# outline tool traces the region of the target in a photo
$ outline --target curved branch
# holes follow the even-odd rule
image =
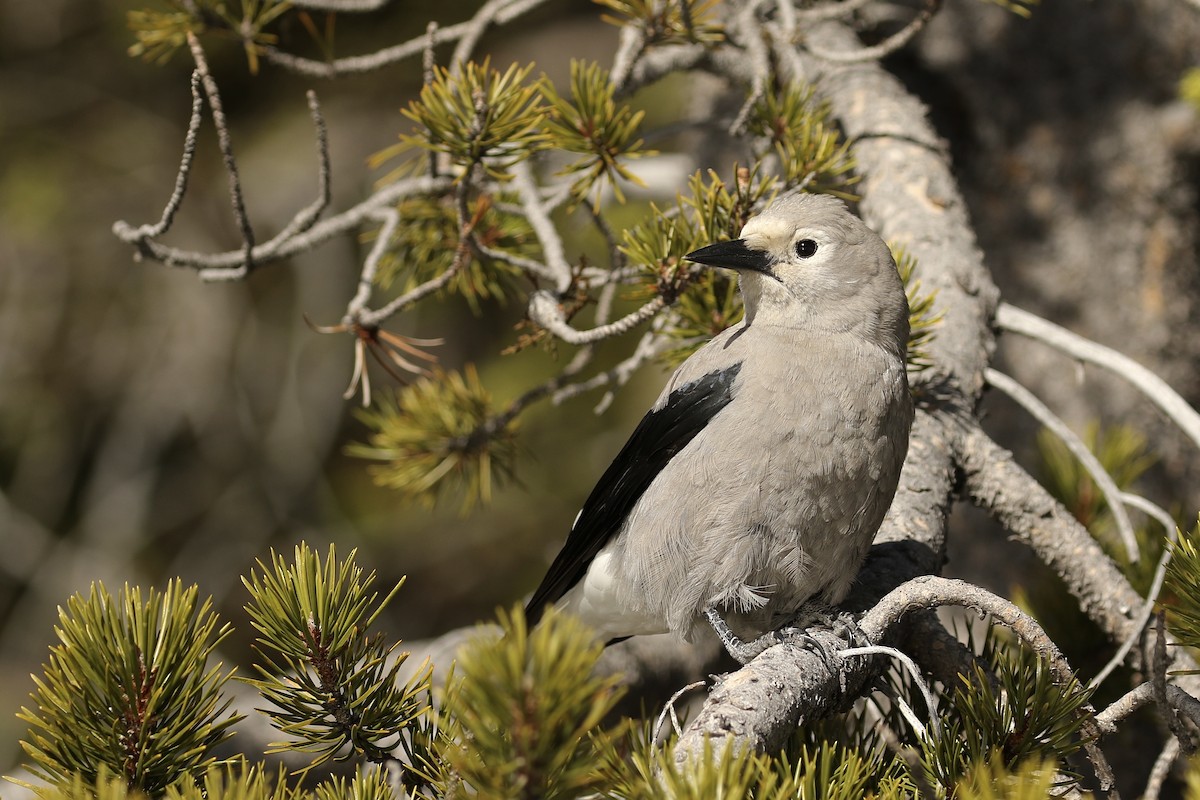
[[[548,331],[555,336],[571,344],[590,344],[604,339],[623,334],[661,312],[665,307],[665,303],[661,296],[656,296],[636,310],[613,322],[583,331],[572,328],[565,320],[560,305],[550,293],[543,291],[536,291],[531,295],[528,310],[529,317],[534,323]]]
[[[1014,379],[990,367],[985,373],[985,378],[989,384],[1012,399],[1055,435],[1070,451],[1095,481],[1112,513],[1129,561],[1134,564],[1139,560],[1140,555],[1135,533],[1121,498],[1121,491],[1097,458],[1082,440],[1058,417],[1031,392]]]
[[[875,45],[847,51],[833,51],[815,47],[810,39],[805,46],[814,55],[824,60],[839,63],[857,63],[882,59],[903,47],[923,29],[941,6],[941,0],[926,0],[922,8],[914,19],[899,31]]]
[[[987,511],[1020,540],[1032,548],[1039,558],[1060,576],[1085,613],[1116,643],[1138,633],[1138,610],[1144,605],[1142,599],[1082,525],[1038,483],[1013,460],[1012,454],[992,441],[980,428],[974,428],[967,433],[963,453],[963,470],[966,492],[977,505]],[[1196,669],[1196,662],[1181,648],[1176,648],[1172,669]],[[1193,675],[1180,680],[1192,686],[1200,686],[1200,681]],[[1139,653],[1136,665],[1147,664],[1144,654]]]
[[[1132,359],[1112,349],[1082,337],[1037,316],[1003,302],[996,311],[996,323],[999,328],[1041,341],[1075,358],[1101,367],[1125,379],[1159,407],[1200,449],[1200,414],[1187,403],[1181,396],[1156,374]]]
[[[270,46],[260,48],[263,56],[270,63],[293,72],[310,77],[327,79],[374,71],[422,53],[425,49],[430,38],[437,44],[456,42],[474,31],[479,23],[476,18],[461,23],[437,29],[432,37],[423,34],[406,42],[368,54],[326,61],[320,61],[294,55]],[[491,19],[496,25],[509,22],[543,4],[547,0],[514,0],[495,13]]]

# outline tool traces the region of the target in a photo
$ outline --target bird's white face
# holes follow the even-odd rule
[[[860,330],[877,339],[881,328],[907,333],[907,308],[903,288],[886,244],[837,199],[818,195],[785,196],[745,224],[739,240],[715,244],[689,255],[695,262],[737,270],[750,324],[773,325],[824,332]]]

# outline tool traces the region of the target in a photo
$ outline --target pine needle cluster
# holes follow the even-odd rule
[[[916,259],[903,247],[892,245],[891,250],[899,273],[905,287],[909,310],[909,335],[906,352],[906,359],[909,371],[914,373],[926,370],[933,366],[928,349],[936,334],[936,329],[944,315],[935,308],[937,291],[924,292],[920,281],[916,276]]]
[[[461,233],[453,199],[449,197],[417,196],[400,201],[396,207],[400,220],[387,250],[380,260],[375,280],[381,288],[404,292],[449,270],[454,262],[461,240]],[[477,315],[482,310],[481,300],[504,300],[513,293],[520,271],[506,261],[489,255],[488,251],[498,251],[522,257],[536,257],[540,249],[527,218],[501,209],[486,195],[477,199],[471,236],[485,248],[469,248],[467,260],[446,286],[445,291],[463,297]]]
[[[723,28],[713,18],[713,13],[721,0],[679,0],[679,2],[661,3],[654,0],[594,0],[598,4],[614,13],[600,16],[604,21],[620,27],[633,26],[639,29],[648,45],[689,42],[710,43],[721,41],[724,37]]]
[[[219,623],[209,600],[199,601],[197,587],[171,581],[163,592],[127,586],[114,598],[101,583],[94,584],[87,595],[75,594],[60,611],[55,645],[31,696],[32,708],[24,706],[17,716],[31,727],[22,745],[36,777],[52,786],[70,785],[78,778],[90,786],[103,774],[119,778],[127,786],[155,796],[182,776],[199,776],[219,760],[214,750],[230,737],[238,716],[229,713],[229,701],[222,698],[221,689],[232,675],[219,664],[206,666],[210,655],[232,629]]]
[[[275,34],[267,31],[267,27],[292,7],[288,0],[239,0],[233,3],[222,0],[166,0],[167,10],[153,9],[134,9],[127,12],[127,25],[134,33],[135,43],[128,48],[129,55],[164,65],[180,49],[186,46],[188,34],[201,35],[211,30],[242,42],[251,74],[257,74],[263,46],[274,45],[279,40]]]
[[[448,743],[443,755],[453,774],[481,798],[541,798],[552,799],[585,797],[603,789],[602,776],[596,769],[598,753],[610,747],[615,733],[602,725],[622,694],[616,677],[601,678],[590,676],[603,647],[577,618],[552,612],[532,631],[528,630],[523,614],[518,609],[499,615],[499,631],[482,633],[477,640],[460,652],[456,665],[459,677],[448,691],[443,706]]]
[[[493,179],[504,180],[511,177],[507,170],[515,164],[528,158],[536,148],[547,140],[542,123],[547,110],[538,87],[524,83],[534,68],[532,64],[522,67],[513,64],[502,73],[492,68],[488,58],[481,63],[467,62],[458,73],[442,67],[435,68],[434,78],[422,88],[419,97],[401,112],[419,126],[420,132],[401,136],[402,143],[447,155],[465,174],[473,166],[482,165]]]
[[[1172,548],[1172,556],[1167,568],[1164,597],[1169,598],[1168,608],[1171,630],[1185,646],[1200,650],[1200,585],[1195,578],[1200,572],[1200,516],[1196,525],[1190,532],[1182,532]]]
[[[290,750],[316,754],[311,766],[318,766],[334,756],[386,763],[392,750],[404,743],[402,733],[427,711],[430,669],[419,669],[405,684],[398,680],[408,655],[398,651],[399,643],[388,643],[381,635],[369,636],[367,631],[403,583],[398,583],[382,600],[372,588],[375,572],[365,575],[355,562],[355,552],[339,563],[332,545],[325,560],[305,545],[297,546],[292,564],[274,553],[269,566],[262,563],[243,581],[252,598],[245,608],[253,628],[257,631],[258,679],[248,680],[274,707],[265,712],[274,726],[291,738],[274,746],[275,751]]]
[[[511,478],[518,453],[514,423],[493,415],[491,395],[483,386],[473,365],[468,365],[461,371],[447,372],[440,369],[382,399],[377,406],[360,412],[359,416],[371,432],[367,444],[353,444],[346,449],[350,454],[377,462],[371,469],[378,483],[397,490],[403,499],[431,506],[444,493],[461,488],[463,511],[469,510],[476,501],[489,502],[495,482]]]
[[[549,138],[556,148],[582,156],[557,173],[561,175],[579,174],[570,191],[575,201],[582,201],[590,193],[595,194],[593,206],[599,209],[601,189],[610,185],[618,202],[625,202],[618,178],[642,186],[646,185],[621,161],[651,154],[640,149],[644,141],[636,136],[645,113],[615,102],[615,86],[611,83],[609,73],[597,63],[572,60],[570,68],[570,98],[559,95],[552,82],[543,76],[541,91],[551,110],[547,121]]]
[[[832,194],[846,200],[858,199],[849,188],[859,180],[853,172],[854,162],[849,151],[849,145],[833,122],[828,104],[817,100],[812,86],[790,83],[767,90],[753,107],[747,122],[748,131],[762,142],[756,152],[756,161],[762,161],[772,151],[780,164],[779,174],[786,187],[802,187],[810,191]]]

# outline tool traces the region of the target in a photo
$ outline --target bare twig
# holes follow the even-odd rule
[[[757,19],[757,2],[748,2],[735,17],[742,44],[752,67],[752,80],[749,92],[728,130],[730,134],[736,136],[743,132],[753,109],[763,96],[770,73],[770,64],[767,45],[764,40],[765,35]]]
[[[567,400],[589,391],[606,386],[623,386],[643,366],[663,351],[667,339],[651,329],[645,333],[639,341],[632,354],[612,368],[581,382],[566,385],[552,394],[551,400],[554,405],[558,405]],[[602,413],[611,400],[611,390],[596,408],[596,413]]]
[[[1168,565],[1173,554],[1172,548],[1168,544],[1161,555],[1144,603],[1136,619],[1132,630],[1106,665],[1088,682],[1091,688],[1098,687],[1125,659],[1141,637],[1152,616],[1160,592],[1165,579]],[[1121,493],[1122,502],[1137,508],[1153,517],[1165,527],[1167,541],[1174,544],[1178,535],[1178,530],[1170,516],[1162,509],[1137,495]]]
[[[985,381],[1011,398],[1062,441],[1093,479],[1103,495],[1112,514],[1127,557],[1131,563],[1136,563],[1141,559],[1135,532],[1121,499],[1121,491],[1107,471],[1083,441],[1056,415],[1031,392],[1011,377],[989,367],[985,372]]]
[[[479,220],[470,218],[467,213],[467,197],[469,190],[470,180],[465,176],[459,183],[456,193],[456,213],[459,230],[459,240],[451,265],[443,272],[395,298],[377,310],[369,311],[365,309],[365,300],[359,305],[359,298],[365,295],[369,298],[374,272],[370,257],[365,262],[357,293],[347,310],[348,317],[364,326],[373,327],[422,299],[444,288],[465,267],[470,256],[470,244],[471,232]],[[388,241],[383,239],[381,231],[382,246],[378,241],[376,246],[386,248]]]
[[[1006,303],[1001,303],[997,309],[995,321],[999,328],[1041,341],[1075,358],[1104,368],[1125,379],[1152,401],[1200,448],[1200,414],[1164,381],[1147,368],[1121,353],[1080,336],[1037,316]]]
[[[684,686],[677,691],[668,699],[658,717],[652,730],[655,740],[659,740],[663,724],[669,713],[674,731],[678,736],[683,732],[674,705],[683,694],[706,685],[706,681],[701,680],[692,682]]]
[[[638,26],[623,26],[620,32],[618,48],[615,54],[612,68],[610,72],[610,79],[614,87],[615,93],[620,94],[626,88],[626,84],[634,68],[645,50],[646,41],[644,31]]]
[[[280,67],[309,77],[330,79],[340,76],[374,71],[422,53],[427,47],[428,35],[423,35],[409,41],[368,54],[344,58],[326,62],[293,55],[270,46],[262,47],[262,54],[268,62]],[[493,20],[496,25],[507,23],[545,3],[548,0],[512,0],[494,15]],[[476,22],[472,20],[438,29],[433,37],[435,44],[442,44],[457,41],[474,29]]]
[[[1128,692],[1096,715],[1096,720],[1103,735],[1110,735],[1116,732],[1119,723],[1138,710],[1155,701],[1155,690],[1152,682],[1146,681]],[[1185,716],[1200,730],[1200,701],[1179,686],[1168,683],[1165,688],[1166,702],[1174,709]]]
[[[192,98],[191,111],[183,148],[183,152],[172,193],[164,209],[159,222],[153,225],[142,225],[135,229],[123,222],[115,223],[114,230],[120,229],[119,236],[125,241],[136,243],[159,236],[169,230],[186,193],[191,168],[196,150],[198,133],[202,120],[203,99],[201,93],[201,75],[199,70],[194,70],[191,77],[191,88]]]
[[[254,244],[254,235],[247,213],[228,126],[216,81],[212,77],[209,71],[205,54],[196,35],[189,30],[187,40],[207,99],[218,138],[218,144],[228,178],[234,216],[240,230],[243,242],[241,263],[227,273],[211,276],[217,280],[242,278],[254,268],[253,252]]]
[[[809,23],[825,20],[838,19],[849,15],[864,7],[875,0],[844,0],[844,2],[826,2],[816,5],[811,8],[796,11],[795,15],[798,21]]]
[[[926,0],[921,10],[907,26],[873,46],[845,52],[828,50],[818,47],[814,47],[811,38],[806,43],[807,50],[819,58],[832,62],[845,64],[879,60],[902,48],[919,32],[923,29],[940,7],[942,0]]]
[[[1158,800],[1163,786],[1172,766],[1180,754],[1180,744],[1178,739],[1172,738],[1167,741],[1155,762],[1148,777],[1146,786],[1141,796],[1141,800]]]
[[[528,310],[529,318],[536,324],[545,329],[555,336],[571,344],[590,344],[606,338],[621,335],[658,314],[666,306],[661,296],[656,296],[636,310],[613,322],[583,331],[576,330],[565,321],[561,307],[553,295],[544,291],[536,291],[531,295]]]
[[[479,40],[490,25],[494,23],[499,12],[507,5],[511,4],[511,0],[488,0],[471,19],[469,26],[460,37],[450,61],[450,69],[453,74],[458,74],[461,70],[463,65],[470,59]]]
[[[387,5],[392,0],[291,0],[291,5],[297,7],[323,11],[329,11],[341,13],[348,13],[369,12],[377,10]]]
[[[898,661],[908,672],[915,685],[922,695],[930,720],[937,719],[937,705],[932,693],[922,676],[920,670],[912,658],[896,648],[888,646],[872,645],[845,649],[837,653],[839,657],[846,658],[854,656],[885,655]],[[897,697],[891,699],[897,703],[913,731],[922,739],[928,738],[932,729],[920,721],[912,710],[901,698]]]
[[[1186,754],[1191,755],[1195,750],[1195,745],[1179,714],[1167,697],[1167,670],[1170,660],[1167,655],[1167,643],[1164,612],[1158,612],[1155,630],[1155,638],[1150,667],[1150,682],[1153,689],[1154,698],[1159,708],[1161,717]]]
[[[540,243],[546,262],[552,273],[556,291],[561,294],[568,290],[572,282],[572,270],[565,256],[562,239],[549,216],[551,205],[542,199],[530,166],[523,161],[512,168],[513,184],[520,197],[524,213]]]
[[[275,238],[286,239],[308,230],[314,225],[331,201],[331,172],[327,129],[320,108],[316,93],[310,89],[306,95],[317,138],[318,168],[318,196],[310,205],[300,210]]]

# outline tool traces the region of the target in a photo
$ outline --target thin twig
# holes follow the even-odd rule
[[[1089,681],[1089,688],[1093,689],[1101,685],[1114,670],[1120,665],[1133,647],[1141,637],[1153,613],[1159,594],[1164,583],[1168,565],[1173,554],[1171,546],[1177,539],[1178,529],[1174,522],[1164,510],[1144,498],[1128,493],[1122,493],[1121,498],[1123,503],[1136,507],[1154,518],[1164,526],[1168,543],[1160,557],[1144,603],[1135,621],[1133,629],[1106,665]]]
[[[852,656],[885,655],[895,659],[909,672],[911,678],[923,697],[930,720],[937,719],[937,706],[932,692],[922,676],[919,668],[911,657],[894,647],[878,645],[847,648],[837,653],[840,658],[847,658]],[[913,711],[900,697],[891,699],[898,704],[902,713],[920,739],[930,738],[930,728],[919,720]]]
[[[317,96],[313,90],[309,90],[306,95],[317,138],[318,168],[318,196],[312,203],[296,213],[292,219],[279,233],[276,238],[285,239],[308,230],[314,225],[331,201],[331,171],[327,128],[321,112]]]
[[[291,0],[291,5],[295,7],[342,13],[358,13],[375,11],[387,5],[392,0]]]
[[[346,211],[315,224],[308,231],[288,237],[277,235],[267,242],[254,246],[253,261],[258,266],[311,250],[320,244],[348,232],[372,217],[379,208],[392,204],[408,196],[442,194],[452,185],[451,179],[420,176],[389,184]],[[169,266],[194,269],[208,280],[221,279],[223,269],[231,270],[243,262],[244,254],[241,250],[210,253],[184,250],[167,246],[151,240],[139,241],[136,230],[122,221],[113,226],[114,234],[123,241],[138,245],[142,253]]]
[[[1082,440],[1056,415],[1029,390],[1011,377],[990,367],[984,372],[985,381],[1012,399],[1055,435],[1070,451],[1093,479],[1103,495],[1116,523],[1117,529],[1130,563],[1136,563],[1141,559],[1135,532],[1121,499],[1121,491],[1105,468]]]
[[[513,185],[520,197],[524,213],[540,243],[548,267],[553,271],[556,291],[561,294],[568,290],[572,282],[571,268],[565,256],[562,239],[549,216],[549,204],[542,200],[530,166],[523,161],[512,168],[513,178]]]
[[[552,404],[556,406],[583,393],[606,386],[624,386],[639,369],[665,349],[666,338],[651,329],[646,332],[639,341],[632,354],[610,369],[593,376],[587,380],[567,385],[554,392],[551,398]],[[611,400],[610,391],[596,408],[596,413],[601,413]]]
[[[555,336],[571,344],[589,344],[608,338],[621,335],[658,314],[666,305],[661,296],[656,296],[636,310],[613,322],[586,330],[580,331],[573,328],[565,321],[561,307],[553,295],[544,291],[536,291],[531,295],[528,310],[529,318],[536,324],[545,329]]]
[[[1158,800],[1160,793],[1174,763],[1177,759],[1181,750],[1179,739],[1172,738],[1167,741],[1155,762],[1148,777],[1146,786],[1141,796],[1141,800]]]
[[[998,328],[1038,340],[1082,361],[1094,364],[1110,371],[1125,379],[1159,407],[1200,448],[1200,414],[1164,381],[1150,370],[1128,357],[1112,349],[1082,337],[1035,315],[1006,303],[1000,303],[996,313],[995,321]]]
[[[426,43],[422,55],[422,66],[423,86],[428,86],[434,81],[436,60],[435,56],[436,34],[439,27],[437,21],[429,21],[426,30]],[[439,158],[442,154],[435,150],[431,150],[428,154],[428,174],[432,177],[437,177],[440,171],[439,166]]]
[[[380,262],[391,245],[400,220],[400,213],[393,207],[378,209],[371,218],[382,223],[371,249],[363,263],[356,292],[348,304],[346,316],[347,321],[360,320],[371,295]]]
[[[752,110],[762,97],[770,74],[770,62],[764,32],[757,19],[757,2],[750,2],[745,5],[736,17],[738,29],[741,35],[743,48],[752,66],[752,79],[750,89],[745,100],[728,129],[729,134],[736,137],[744,131]]]
[[[610,74],[610,80],[614,88],[614,94],[620,95],[645,48],[646,41],[645,34],[641,27],[629,25],[622,27],[619,36],[618,48],[614,56],[613,64]]]
[[[1138,710],[1155,701],[1155,690],[1151,681],[1146,681],[1128,692],[1096,715],[1096,721],[1103,735],[1110,735],[1116,732],[1118,724]],[[1185,716],[1200,730],[1200,701],[1175,684],[1166,684],[1166,700],[1173,709]]]
[[[655,741],[659,741],[662,727],[668,712],[676,735],[681,735],[681,727],[674,707],[676,702],[683,694],[706,685],[706,681],[701,680],[687,684],[672,695],[665,704],[656,721],[653,730],[653,737]]]
[[[187,40],[208,102],[218,139],[218,144],[228,178],[233,212],[243,240],[241,263],[230,277],[241,277],[249,273],[254,267],[253,253],[254,235],[246,209],[227,121],[216,82],[210,74],[205,54],[197,36],[189,30]]]
[[[814,47],[811,41],[806,43],[808,51],[819,58],[831,62],[845,64],[879,60],[903,47],[923,29],[940,7],[942,0],[926,0],[925,4],[911,22],[901,30],[873,46],[845,52],[828,51],[818,47]]]
[[[451,265],[439,275],[413,288],[374,311],[367,311],[364,302],[357,304],[364,291],[369,298],[373,277],[370,257],[364,265],[357,294],[348,307],[348,316],[366,327],[377,326],[395,314],[443,288],[465,267],[470,256],[470,235],[475,222],[467,217],[467,203],[470,181],[468,176],[464,176],[457,187],[456,196],[456,214],[460,237]]]
[[[476,13],[470,22],[470,26],[464,31],[458,42],[450,60],[450,69],[453,74],[458,75],[463,66],[470,59],[479,40],[487,29],[495,20],[498,13],[511,0],[488,0]]]
[[[131,232],[136,241],[158,237],[169,230],[185,195],[196,150],[198,133],[202,120],[203,99],[201,93],[201,75],[199,70],[193,70],[191,78],[192,105],[180,163],[172,193],[164,209],[159,222],[153,225],[142,225]],[[120,222],[116,225],[126,225]]]
[[[1150,680],[1155,701],[1158,706],[1161,717],[1186,754],[1190,755],[1196,750],[1195,745],[1180,716],[1173,704],[1169,702],[1167,694],[1167,680],[1166,671],[1170,660],[1167,654],[1165,613],[1159,612],[1157,616],[1156,634],[1150,662]]]
[[[309,77],[329,79],[340,76],[374,71],[422,53],[427,45],[427,36],[423,34],[406,42],[368,54],[327,61],[321,61],[297,56],[270,46],[263,47],[261,51],[265,60],[277,66]],[[502,25],[544,4],[548,0],[514,0],[494,15],[494,24]],[[472,30],[475,23],[473,19],[455,25],[439,28],[434,37],[435,45],[458,41]]]
[[[835,19],[849,15],[863,8],[875,0],[846,0],[842,2],[826,2],[808,9],[799,10],[794,13],[799,21],[810,23],[825,20]]]

